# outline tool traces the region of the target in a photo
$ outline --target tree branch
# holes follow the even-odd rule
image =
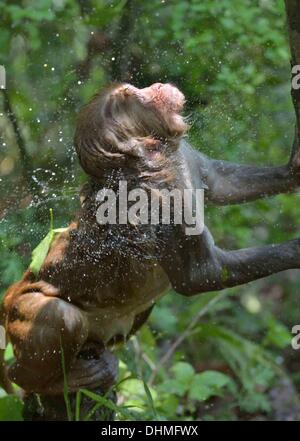
[[[299,0],[285,0],[285,5],[286,9],[288,30],[291,54],[291,61],[292,67],[296,65],[300,65],[300,7]],[[296,116],[296,127],[295,136],[292,154],[291,159],[291,164],[298,169],[300,168],[300,89],[297,90],[293,87],[291,93]]]
[[[31,172],[31,165],[30,167],[31,162],[30,158],[26,150],[25,141],[21,132],[16,115],[13,110],[7,90],[3,90],[4,100],[4,110],[12,126],[16,139],[22,163],[27,172],[30,169]]]
[[[11,124],[19,151],[22,167],[22,174],[31,192],[35,193],[37,190],[36,184],[32,178],[32,161],[30,157],[27,152],[26,145],[18,120],[17,116],[14,111],[12,107],[10,97],[8,92],[5,88],[3,91],[2,89],[4,100],[4,110]]]

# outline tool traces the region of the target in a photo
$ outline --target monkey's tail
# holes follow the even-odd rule
[[[5,349],[2,348],[5,346],[6,338],[6,336],[4,324],[5,324],[5,318],[3,308],[1,304],[0,305],[0,387],[4,389],[7,393],[13,393],[13,390],[12,385],[8,377],[7,372],[7,367],[5,361],[4,354],[5,356]]]

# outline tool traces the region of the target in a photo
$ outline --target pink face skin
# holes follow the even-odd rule
[[[115,95],[121,95],[125,97],[135,96],[145,107],[149,106],[149,108],[153,107],[162,114],[167,116],[169,120],[173,122],[173,127],[178,127],[178,132],[181,133],[187,130],[187,127],[180,113],[182,111],[185,101],[184,95],[174,86],[168,83],[164,84],[160,83],[155,83],[152,85],[143,89],[139,89],[129,84],[122,84],[115,89],[113,93]],[[143,142],[145,148],[147,149],[149,158],[152,160],[159,158],[164,148],[164,143],[158,139],[154,139],[151,135],[148,139],[144,139]]]
[[[133,94],[137,96],[142,102],[144,104],[154,105],[158,110],[171,112],[172,113],[179,113],[182,109],[185,102],[185,98],[183,94],[174,86],[168,83],[165,84],[161,83],[155,83],[147,88],[139,89],[129,84],[125,84],[119,87],[115,92],[116,93],[122,92],[129,95]]]
[[[185,100],[184,95],[174,86],[168,83],[164,84],[160,83],[155,83],[149,87],[139,90],[139,93],[143,99],[145,103],[153,103],[157,107],[163,110],[165,109],[173,112],[178,113],[182,110]]]

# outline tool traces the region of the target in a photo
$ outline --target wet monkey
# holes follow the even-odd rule
[[[29,269],[21,280],[9,288],[3,302],[2,320],[14,349],[16,360],[9,370],[9,378],[27,391],[48,394],[61,394],[63,390],[62,348],[68,375],[69,389],[75,391],[80,388],[93,388],[100,385],[105,389],[115,382],[117,375],[117,360],[111,349],[116,342],[125,340],[144,323],[156,301],[171,287],[179,293],[188,296],[243,284],[291,268],[300,268],[300,238],[285,243],[239,250],[223,250],[216,245],[207,227],[200,235],[186,236],[184,225],[101,225],[96,221],[97,193],[102,188],[116,189],[121,179],[126,181],[129,189],[139,187],[149,191],[153,189],[205,189],[205,196],[208,202],[221,205],[242,203],[296,189],[300,183],[299,149],[294,149],[291,158],[286,165],[271,167],[246,166],[209,158],[192,148],[187,141],[188,125],[182,115],[185,97],[174,85],[157,83],[141,90],[127,83],[111,86],[96,96],[80,113],[75,134],[75,146],[81,164],[90,179],[82,191],[82,206],[77,218],[67,230],[57,235],[37,276]]]

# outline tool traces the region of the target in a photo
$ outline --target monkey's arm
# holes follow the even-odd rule
[[[247,202],[259,198],[274,195],[283,192],[289,192],[295,190],[300,184],[300,89],[292,88],[292,97],[296,119],[296,128],[291,157],[288,164],[280,167],[256,167],[233,164],[225,161],[211,160],[204,156],[195,152],[193,161],[198,164],[198,172],[203,180],[203,173],[206,177],[207,193],[208,200],[218,204],[227,204]],[[286,12],[291,54],[291,66],[300,65],[300,13],[299,2],[295,0],[285,0]]]
[[[223,250],[217,247],[208,229],[198,236],[186,236],[183,229],[178,228],[166,236],[165,247],[162,260],[162,265],[166,272],[173,287],[177,292],[187,295],[192,295],[203,292],[219,290],[243,284],[292,268],[300,268],[300,239],[293,240],[277,245],[271,245],[231,251]]]
[[[207,183],[208,187],[207,196],[211,202],[222,205],[228,204],[249,202],[256,199],[293,191],[300,185],[300,173],[288,165],[276,167],[260,167],[239,165],[224,161],[210,160],[209,167],[209,171]]]
[[[235,164],[227,161],[210,159],[204,155],[190,148],[185,142],[181,149],[188,162],[194,176],[198,176],[198,180],[204,183],[207,187],[206,196],[208,200],[215,204],[222,205],[248,202],[260,198],[270,196],[281,193],[293,191],[300,186],[300,157],[298,149],[293,155],[290,162],[286,165],[275,167],[260,167]],[[194,185],[198,186],[197,181]]]

